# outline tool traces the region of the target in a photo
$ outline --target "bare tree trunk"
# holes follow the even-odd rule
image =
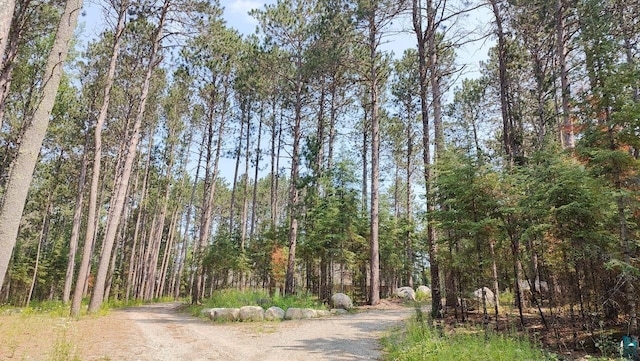
[[[165,289],[166,279],[168,270],[169,262],[173,248],[174,244],[177,224],[178,214],[178,209],[176,208],[173,212],[169,228],[169,232],[168,239],[165,246],[163,257],[160,270],[159,283],[155,297],[158,298],[163,297]]]
[[[218,135],[213,163],[213,168],[211,171],[211,149],[213,145],[214,123],[214,106],[216,103],[216,95],[212,94],[208,127],[208,131],[207,150],[205,168],[205,188],[200,229],[199,239],[194,252],[195,271],[194,280],[192,288],[192,304],[199,303],[204,292],[204,278],[202,260],[205,249],[209,240],[211,224],[211,211],[216,190],[216,185],[218,174],[219,160],[221,153],[226,117],[226,107],[225,102],[222,102],[223,109],[218,129]],[[221,99],[227,99],[229,87],[225,78],[224,85],[224,93]]]
[[[0,130],[4,125],[4,112],[6,105],[6,100],[9,94],[11,83],[12,74],[16,64],[15,59],[17,56],[20,43],[25,30],[27,29],[27,22],[29,19],[27,10],[32,0],[21,1],[17,4],[12,0],[0,0],[0,31]],[[5,30],[2,26],[9,26],[6,35],[3,35]],[[5,11],[12,14],[1,13]]]
[[[245,112],[247,112],[247,100],[244,100],[241,105],[241,117],[240,131],[236,153],[235,162],[235,168],[232,186],[230,206],[229,217],[229,233],[233,234],[235,206],[236,200],[236,195],[238,176],[239,174],[240,158],[242,146],[242,142],[244,134],[244,125],[243,123]]]
[[[63,303],[69,303],[70,299],[71,288],[73,284],[75,265],[75,259],[80,235],[80,231],[82,220],[82,215],[84,194],[86,174],[88,163],[88,151],[87,147],[89,142],[89,131],[87,131],[85,138],[85,147],[80,168],[80,175],[78,181],[78,189],[76,197],[71,236],[69,244],[69,250],[67,260],[67,267],[63,292]]]
[[[414,32],[416,33],[418,46],[420,85],[421,115],[423,127],[423,154],[424,174],[427,198],[427,213],[432,214],[435,210],[435,205],[432,198],[432,171],[431,148],[429,118],[429,103],[427,93],[428,86],[427,73],[427,49],[425,48],[430,38],[430,33],[433,29],[427,29],[423,31],[422,20],[422,6],[419,0],[413,0],[413,7],[412,11]],[[427,241],[430,267],[432,298],[432,308],[431,313],[433,318],[442,318],[442,307],[439,264],[437,256],[438,249],[436,239],[436,233],[433,223],[429,222],[427,226]]]
[[[158,64],[159,50],[163,36],[163,30],[170,3],[170,0],[165,0],[161,12],[159,23],[154,35],[152,52],[150,56],[146,74],[140,97],[140,102],[135,121],[131,133],[131,137],[121,178],[121,184],[112,200],[113,207],[110,211],[110,216],[107,225],[104,240],[104,251],[100,260],[88,312],[94,312],[98,311],[103,302],[105,281],[109,263],[109,256],[111,252],[123,207],[131,173],[133,164],[136,154],[141,127],[144,117],[152,75],[154,70]]]
[[[83,253],[79,269],[70,312],[71,317],[78,317],[80,312],[81,302],[84,292],[84,284],[87,282],[89,274],[89,267],[97,222],[96,215],[98,188],[100,179],[102,148],[101,133],[102,135],[102,128],[106,119],[110,100],[110,96],[117,63],[122,35],[124,31],[127,7],[123,4],[119,12],[118,24],[115,30],[114,41],[108,70],[105,79],[103,102],[98,117],[94,131],[94,154],[92,170],[92,176],[89,199],[87,223],[87,226],[83,248]]]
[[[57,31],[53,46],[48,59],[44,76],[45,81],[41,92],[42,96],[38,105],[25,131],[25,135],[18,150],[17,155],[9,174],[0,210],[0,263],[0,285],[4,284],[4,279],[16,241],[21,218],[35,167],[48,125],[62,75],[63,65],[66,59],[69,46],[82,4],[82,0],[68,0]],[[8,11],[5,15],[9,15],[9,10],[3,7],[3,12]],[[2,51],[4,52],[5,40],[3,40]],[[13,8],[13,4],[7,3],[8,7]],[[6,35],[0,34],[4,39]]]
[[[304,82],[302,76],[302,55],[298,54],[296,58],[296,77],[295,84],[296,88],[295,95],[293,134],[293,144],[291,164],[291,172],[289,190],[289,251],[285,281],[285,295],[292,295],[294,292],[295,260],[297,243],[298,221],[298,210],[297,210],[299,198],[298,184],[299,172],[299,163],[301,132],[302,110],[302,102]]]
[[[376,61],[378,54],[378,30],[375,18],[375,13],[374,11],[369,20],[369,44],[371,67],[370,72],[371,90],[370,88],[371,104],[371,132],[372,136],[371,143],[371,202],[370,217],[371,221],[370,236],[370,296],[369,301],[371,305],[377,305],[380,301],[380,269],[379,246],[379,183],[380,171],[379,167],[380,139],[380,131],[378,115],[378,90],[379,82]]]
[[[272,106],[272,120],[271,131],[272,135],[271,140],[271,172],[270,201],[270,213],[271,230],[275,230],[276,223],[277,201],[277,179],[279,170],[276,163],[276,140],[279,139],[279,132],[277,127],[276,116],[276,102],[274,99]],[[278,145],[278,155],[279,153],[279,143]]]
[[[413,133],[411,124],[411,120],[413,120],[413,112],[409,112],[407,126],[407,153],[406,168],[407,174],[405,188],[406,186],[406,214],[407,220],[411,225],[412,221],[413,212],[412,201],[412,172],[413,144]],[[409,226],[407,228],[405,237],[405,246],[407,261],[406,275],[407,279],[407,286],[412,287],[414,286],[413,277],[413,246],[412,233]]]
[[[25,305],[27,307],[29,307],[37,281],[37,277],[39,266],[41,254],[42,245],[46,240],[48,236],[50,220],[51,204],[52,202],[54,189],[51,189],[47,198],[42,228],[39,236],[37,248],[36,257],[30,289],[27,295],[27,299]],[[54,188],[55,186],[51,187]]]
[[[261,153],[260,145],[261,143],[262,129],[264,121],[264,103],[261,103],[261,109],[259,119],[258,134],[256,150],[256,155],[254,169],[254,181],[252,193],[252,207],[250,228],[249,235],[250,239],[254,237],[255,226],[257,222],[256,218],[257,212],[257,191],[259,178],[259,168]]]
[[[7,45],[10,31],[12,23],[13,15],[15,7],[15,0],[0,0],[0,66],[3,66],[2,61],[4,58],[5,49]]]
[[[250,146],[250,135],[251,113],[251,105],[250,100],[246,112],[247,112],[246,117],[247,125],[246,134],[245,157],[245,167],[244,172],[245,182],[243,188],[243,205],[241,215],[241,234],[240,249],[241,253],[244,253],[246,244],[247,229],[248,207],[248,198],[249,174],[249,170],[250,156],[249,152]]]
[[[565,5],[564,0],[556,0],[556,33],[557,37],[556,50],[558,57],[558,65],[560,72],[562,108],[562,124],[561,139],[563,148],[571,149],[575,148],[575,140],[572,119],[571,121],[569,105],[571,92],[570,91],[568,79],[568,72],[566,60],[566,48],[564,15],[565,11]]]

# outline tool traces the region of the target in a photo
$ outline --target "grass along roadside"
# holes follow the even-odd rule
[[[429,360],[446,361],[456,361],[460,360],[471,361],[476,360],[480,361],[491,360],[498,361],[529,360],[533,361],[548,360],[560,360],[556,355],[547,353],[532,345],[528,340],[515,336],[491,333],[485,334],[482,330],[471,328],[458,328],[445,331],[432,327],[425,322],[420,322],[413,319],[406,323],[403,329],[394,330],[382,340],[384,347],[384,361],[425,361]]]

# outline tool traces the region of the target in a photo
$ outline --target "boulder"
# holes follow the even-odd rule
[[[347,310],[343,309],[331,309],[330,312],[331,314],[336,315],[340,315],[347,314],[348,312]]]
[[[331,315],[331,312],[327,310],[316,310],[316,313],[317,317],[326,317]]]
[[[494,293],[487,287],[483,287],[483,288],[475,290],[473,293],[475,298],[481,303],[482,301],[483,291],[484,289],[484,294],[486,302],[488,305],[493,306],[495,305],[494,300]]]
[[[202,310],[201,308],[200,315],[202,317],[206,317],[210,319],[213,308],[203,308]]]
[[[264,311],[262,307],[258,306],[242,306],[239,311],[239,317],[241,321],[264,321]]]
[[[416,294],[412,287],[401,287],[397,289],[396,288],[395,295],[406,300],[410,300],[415,301],[416,299]]]
[[[285,315],[285,311],[277,306],[273,306],[271,307],[265,311],[264,315],[264,319],[268,321],[273,321],[280,320],[284,319]]]
[[[223,308],[208,308],[210,309],[205,309],[209,311],[207,315],[211,320],[214,320],[215,318],[215,312],[218,311],[223,310]]]
[[[305,316],[305,318],[314,318],[318,317],[317,311],[314,309],[305,308],[304,310],[303,308],[303,313]]]
[[[315,311],[316,310],[297,308],[288,308],[285,314],[285,319],[289,320],[304,319],[312,318],[316,316]]]
[[[223,308],[219,309],[215,309],[212,319],[215,321],[236,321],[239,319],[240,309],[236,308]]]
[[[343,293],[335,293],[331,298],[331,302],[333,306],[333,308],[340,309],[348,310],[352,308],[353,306],[352,299],[351,301],[350,297]]]
[[[431,290],[429,287],[422,285],[416,289],[416,294],[430,295],[431,294]]]

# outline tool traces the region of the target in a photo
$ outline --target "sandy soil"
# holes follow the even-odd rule
[[[395,306],[388,303],[353,314],[306,320],[275,322],[237,323],[219,324],[191,317],[178,311],[179,303],[161,303],[115,311],[106,316],[98,317],[87,317],[77,321],[40,316],[0,315],[0,360],[52,360],[66,354],[77,357],[82,360],[122,360],[141,361],[180,360],[269,361],[318,360],[375,360],[381,357],[379,341],[385,331],[411,315],[413,310]]]

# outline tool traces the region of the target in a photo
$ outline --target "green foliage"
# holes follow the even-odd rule
[[[403,361],[435,360],[439,361],[476,360],[480,361],[489,360],[557,360],[556,356],[538,349],[527,340],[517,336],[501,335],[491,333],[487,334],[478,329],[466,328],[455,329],[452,333],[441,334],[441,330],[433,328],[422,322],[410,321],[403,330],[394,335],[388,336],[383,340],[385,355],[384,360]]]

